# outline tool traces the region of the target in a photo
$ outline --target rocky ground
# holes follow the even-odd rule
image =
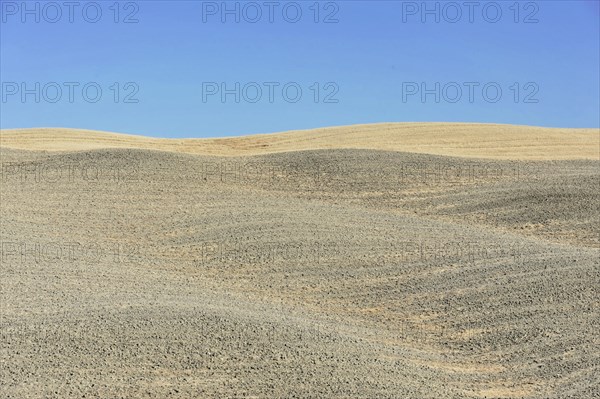
[[[145,150],[117,149],[58,153],[0,148],[2,175],[0,195],[1,283],[0,397],[5,398],[477,398],[600,398],[599,306],[600,258],[600,161],[507,161],[461,158],[369,150],[318,150],[240,157],[218,157]]]

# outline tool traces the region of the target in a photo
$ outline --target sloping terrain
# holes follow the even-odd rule
[[[566,160],[535,159],[512,147],[504,147],[505,160],[466,156],[475,150],[463,142],[462,157],[377,149],[341,148],[310,148],[276,139],[261,155],[246,145],[215,157],[216,147],[179,151],[162,147],[120,148],[82,139],[73,150],[38,151],[52,141],[33,138],[29,150],[8,145],[2,132],[2,188],[0,192],[1,284],[0,396],[10,398],[130,397],[433,398],[594,398],[599,393],[600,375],[598,286],[600,281],[599,161],[588,144],[564,148]],[[557,133],[556,143],[575,140]]]
[[[527,160],[600,159],[600,138],[598,129],[547,128],[527,126],[463,123],[388,123],[336,127],[271,134],[260,134],[248,136],[208,139],[166,139],[75,129],[25,129],[3,130],[0,136],[0,146],[27,150],[76,151],[109,148],[124,148],[145,149],[206,155],[227,156],[256,155],[279,152],[327,149],[366,149],[420,153],[478,158]]]

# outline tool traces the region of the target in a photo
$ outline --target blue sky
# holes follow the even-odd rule
[[[202,137],[239,135],[362,123],[429,121],[504,123],[562,127],[600,127],[600,34],[598,1],[474,2],[471,9],[462,2],[424,2],[386,1],[209,2],[197,1],[151,1],[121,2],[115,7],[115,1],[79,2],[71,9],[58,2],[37,1],[19,2],[1,0],[0,50],[1,128],[48,127],[73,127],[166,137]]]

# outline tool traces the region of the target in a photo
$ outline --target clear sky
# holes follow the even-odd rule
[[[504,123],[562,127],[599,127],[600,101],[600,9],[597,0],[581,1],[416,2],[396,1],[274,1],[240,2],[172,1],[95,2],[0,1],[1,128],[48,127],[73,127],[166,137],[200,137],[238,135],[361,123],[429,121]]]

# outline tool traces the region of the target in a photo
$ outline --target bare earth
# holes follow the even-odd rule
[[[0,249],[0,398],[481,398],[600,398],[600,302],[600,132],[596,129],[554,129],[504,125],[415,123],[366,125],[221,139],[164,139],[67,129],[1,130]]]

